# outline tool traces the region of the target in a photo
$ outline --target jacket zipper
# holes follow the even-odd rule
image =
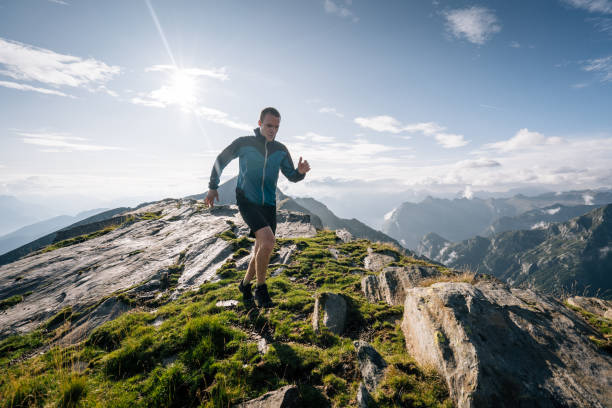
[[[261,190],[262,188],[262,205],[266,204],[265,203],[264,186],[265,177],[265,173],[267,161],[268,151],[267,146],[268,142],[266,139],[265,144],[265,155],[263,168],[262,177]]]

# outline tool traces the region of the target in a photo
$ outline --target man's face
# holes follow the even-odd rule
[[[259,119],[258,123],[260,127],[260,132],[269,142],[273,141],[278,131],[280,123],[280,119],[270,114],[265,114],[263,121]]]

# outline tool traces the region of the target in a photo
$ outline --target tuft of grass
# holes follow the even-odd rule
[[[600,337],[589,336],[589,339],[599,348],[607,352],[612,354],[612,320],[606,318],[602,316],[594,314],[582,308],[572,305],[565,301],[565,306],[576,312],[592,327],[599,333]]]
[[[86,394],[86,390],[87,382],[86,377],[76,374],[72,374],[60,383],[60,398],[58,402],[58,407],[65,408],[74,408],[78,406],[80,401]]]
[[[156,212],[146,212],[137,214],[138,219],[141,220],[157,220],[163,217],[163,215],[162,210],[160,210]]]
[[[476,282],[477,280],[476,274],[474,272],[466,271],[466,272],[454,274],[443,274],[438,276],[425,279],[419,283],[419,286],[426,287],[430,286],[436,283],[443,282],[464,282],[472,284]]]
[[[33,293],[32,291],[29,291],[25,293],[12,296],[6,299],[0,300],[0,311],[3,311],[23,301],[25,297]]]

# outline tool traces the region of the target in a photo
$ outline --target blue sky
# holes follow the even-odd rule
[[[349,216],[359,196],[377,219],[401,201],[425,192],[439,195],[530,188],[556,190],[612,186],[612,0],[468,1],[369,1],[361,0],[281,1],[151,1],[0,0],[0,193],[66,206],[66,212],[101,204],[184,196],[204,191],[214,158],[225,145],[256,127],[260,109],[275,105],[283,115],[278,139],[287,145],[296,161],[300,155],[309,160],[313,169],[304,183],[280,185],[287,193],[317,197],[344,216]],[[236,173],[236,162],[224,171],[224,179]]]

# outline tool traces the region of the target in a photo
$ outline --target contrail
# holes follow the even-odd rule
[[[162,28],[155,12],[151,4],[150,0],[145,0],[146,5],[147,4],[148,8],[156,26],[160,36],[163,42],[167,52],[171,60],[173,65],[175,66],[177,65]]]

